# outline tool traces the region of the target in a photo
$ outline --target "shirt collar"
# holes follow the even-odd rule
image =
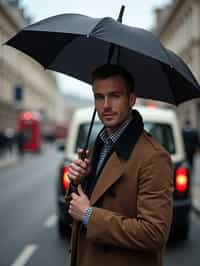
[[[108,135],[105,126],[102,131],[101,131],[99,136],[104,143],[105,144],[110,144],[112,141],[112,144],[116,143],[116,142],[119,138],[130,122],[132,121],[133,117],[131,116],[125,121],[124,121],[120,127],[110,135]]]

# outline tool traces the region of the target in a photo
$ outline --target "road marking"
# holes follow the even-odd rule
[[[54,214],[52,215],[45,221],[44,226],[48,228],[54,227],[56,224],[57,220],[57,216],[58,215]]]
[[[14,262],[14,263],[10,265],[13,266],[23,266],[27,264],[27,263],[30,259],[38,247],[34,244],[30,244],[25,247],[21,253]]]

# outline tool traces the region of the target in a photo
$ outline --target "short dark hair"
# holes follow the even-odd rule
[[[92,82],[93,82],[97,79],[105,79],[113,76],[117,76],[118,75],[122,77],[125,82],[127,88],[130,93],[134,93],[135,91],[135,81],[132,75],[123,67],[119,65],[113,64],[105,64],[98,67],[92,72]]]

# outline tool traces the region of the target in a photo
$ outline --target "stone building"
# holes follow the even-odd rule
[[[17,113],[22,110],[39,111],[42,115],[44,125],[49,128],[58,122],[65,122],[66,104],[60,91],[57,82],[55,74],[49,71],[45,71],[40,65],[29,57],[18,51],[8,46],[2,46],[3,43],[14,35],[27,24],[30,23],[30,19],[25,16],[24,11],[20,5],[20,1],[8,0],[4,1],[0,0],[0,44],[1,42],[0,51],[0,130],[8,127],[12,128],[16,128],[17,124]]]
[[[187,64],[191,69],[195,77],[200,81],[200,29],[199,31],[200,23],[200,0],[173,0],[169,5],[155,10],[157,21],[155,31],[156,35],[160,38],[161,42],[168,48],[176,52]],[[200,133],[200,100],[193,100],[188,102],[187,102],[180,105],[177,110],[182,125],[185,119],[191,119],[193,126],[197,128]]]

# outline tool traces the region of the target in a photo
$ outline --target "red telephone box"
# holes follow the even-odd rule
[[[40,116],[38,113],[34,112],[24,112],[19,115],[18,126],[18,128],[19,134],[23,134],[24,140],[23,146],[23,150],[26,152],[39,152],[41,149],[41,123]]]

